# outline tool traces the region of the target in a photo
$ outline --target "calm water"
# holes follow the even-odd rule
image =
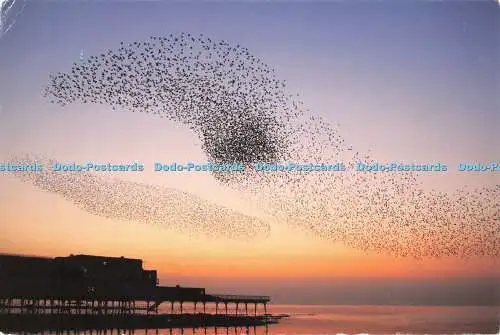
[[[290,318],[282,319],[279,324],[247,329],[243,328],[220,328],[172,330],[163,329],[124,331],[115,330],[101,331],[85,331],[83,335],[98,334],[124,334],[144,335],[197,334],[201,335],[228,334],[236,335],[247,334],[257,335],[300,334],[327,334],[348,333],[392,334],[399,333],[427,334],[473,333],[486,334],[500,334],[500,307],[442,307],[420,306],[340,306],[308,305],[271,305],[270,312],[274,314],[291,314]],[[171,311],[165,305],[164,311]],[[46,332],[43,334],[51,334],[54,332]]]
[[[378,334],[397,333],[431,333],[435,334],[472,332],[486,334],[499,334],[500,311],[499,307],[442,307],[420,306],[273,306],[272,313],[285,313],[293,315],[288,319],[283,319],[279,325],[269,327],[269,333],[278,334],[303,334],[362,333]]]

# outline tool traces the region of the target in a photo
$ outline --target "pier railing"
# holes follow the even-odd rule
[[[270,296],[265,296],[245,295],[238,295],[218,294],[209,294],[209,295],[222,300],[239,300],[246,301],[260,301],[265,302],[270,301]]]

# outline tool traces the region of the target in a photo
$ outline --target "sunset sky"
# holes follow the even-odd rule
[[[162,119],[128,112],[114,112],[109,106],[73,105],[63,108],[47,103],[41,95],[50,73],[67,71],[81,55],[93,55],[118,46],[121,41],[134,41],[183,31],[241,44],[276,69],[280,78],[287,80],[289,89],[300,94],[306,106],[315,114],[339,124],[343,135],[360,152],[371,150],[377,159],[428,163],[441,162],[451,166],[450,173],[425,175],[424,184],[442,191],[452,191],[464,185],[474,186],[499,184],[498,174],[459,174],[454,167],[459,161],[499,161],[498,130],[500,126],[499,75],[500,71],[498,3],[492,2],[417,2],[404,5],[386,2],[348,4],[339,2],[307,4],[295,3],[168,3],[136,2],[29,2],[16,20],[15,25],[0,41],[0,162],[17,153],[34,153],[66,161],[141,162],[147,167],[144,173],[118,175],[120,178],[177,188],[251,215],[261,215],[258,208],[239,200],[231,191],[221,186],[208,174],[159,174],[152,171],[153,162],[190,161],[205,162],[207,158],[190,132]],[[493,303],[500,278],[499,259],[478,258],[463,260],[452,258],[421,260],[363,253],[336,243],[323,241],[268,218],[272,228],[271,237],[246,242],[192,237],[161,227],[109,220],[88,214],[60,197],[22,183],[7,173],[0,173],[0,252],[49,256],[59,256],[77,253],[142,258],[147,268],[159,270],[162,284],[196,285],[219,291],[273,295],[277,302],[296,303],[410,303],[437,294],[444,303]],[[392,300],[379,294],[390,290],[400,295]],[[290,297],[290,292],[297,293],[295,300]]]

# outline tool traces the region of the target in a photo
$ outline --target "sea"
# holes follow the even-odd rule
[[[383,306],[303,305],[270,305],[268,312],[274,315],[285,314],[290,316],[280,320],[278,324],[253,327],[230,327],[186,329],[150,329],[122,330],[118,329],[59,332],[47,331],[42,334],[114,335],[112,334],[143,335],[239,335],[287,335],[367,334],[500,334],[500,307],[472,306],[449,307],[433,306]],[[165,309],[159,312],[169,312],[170,308],[161,306]]]
[[[340,306],[304,305],[278,305],[272,307],[272,313],[279,313],[289,314],[290,318],[282,319],[280,323],[269,327],[268,334],[381,334],[500,334],[500,307],[472,306],[449,307],[435,306]]]

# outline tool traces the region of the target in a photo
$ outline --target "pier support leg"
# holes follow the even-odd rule
[[[228,314],[228,304],[226,301],[225,306],[225,313],[227,317]]]
[[[254,308],[254,314],[256,317],[257,313],[257,303],[255,303]]]
[[[264,309],[266,316],[267,314],[267,305],[268,304],[264,303]]]
[[[207,303],[203,302],[203,313],[206,314],[206,304]]]
[[[247,317],[248,313],[248,303],[245,303],[245,314]]]
[[[183,303],[181,300],[180,305],[180,313],[183,314]]]
[[[218,315],[218,302],[216,302],[216,315]]]
[[[239,315],[238,314],[239,303],[236,303],[236,308],[235,315]]]

